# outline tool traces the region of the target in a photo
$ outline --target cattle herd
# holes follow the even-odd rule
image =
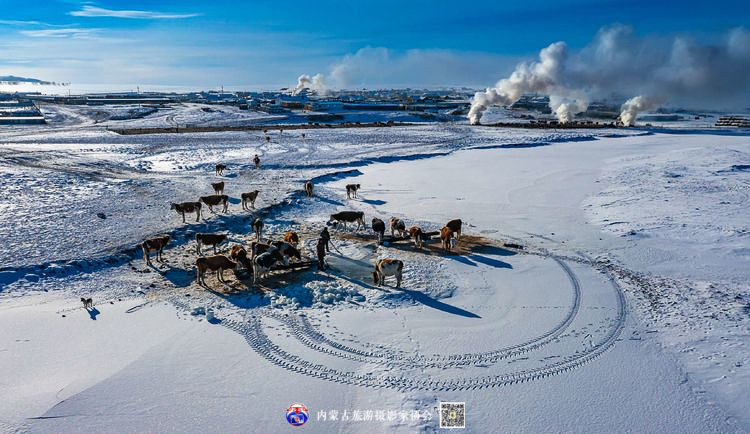
[[[232,245],[228,255],[217,254],[217,246],[228,240],[227,234],[209,233],[199,233],[195,235],[197,257],[195,264],[197,280],[200,285],[206,286],[204,276],[207,271],[215,271],[219,281],[224,283],[223,271],[231,269],[236,270],[245,269],[253,271],[253,284],[268,275],[272,268],[281,263],[288,267],[291,260],[301,261],[301,254],[298,248],[300,241],[299,233],[293,232],[284,233],[283,240],[262,239],[263,221],[256,217],[251,224],[255,237],[246,247],[239,244]],[[202,208],[205,204],[212,213],[214,206],[221,206],[223,214],[228,212],[229,198],[224,192],[225,181],[210,183],[215,194],[200,197],[198,202],[171,203],[171,209],[177,212],[185,224],[185,214],[196,213],[196,222],[200,221]],[[388,221],[392,240],[413,239],[416,249],[421,249],[428,236],[419,226],[412,226],[407,229],[405,222],[401,218],[393,217]],[[396,277],[397,289],[401,286],[404,263],[397,259],[385,258],[375,262],[373,274],[373,280],[376,285],[383,285],[385,277],[392,276]],[[327,224],[339,228],[347,229],[347,224],[356,225],[355,231],[366,228],[364,213],[360,211],[341,211],[331,215]],[[439,232],[442,248],[449,252],[454,249],[461,236],[462,220],[456,219],[448,222]],[[152,265],[150,254],[155,253],[156,261],[162,262],[162,253],[170,240],[170,236],[165,235],[144,240],[140,245],[147,265]],[[330,237],[325,226],[318,242],[318,265],[321,270],[325,267],[323,259]],[[242,210],[254,209],[260,190],[240,194]],[[373,218],[370,226],[378,238],[378,243],[383,245],[387,223],[378,218]],[[361,184],[350,184],[346,186],[347,198],[356,198]],[[313,182],[307,181],[303,188],[308,197],[313,197]],[[223,164],[216,164],[215,169],[216,176],[222,176],[227,166]],[[203,256],[202,246],[206,245],[213,248],[213,256]],[[260,158],[256,155],[253,160],[256,168],[260,166]]]

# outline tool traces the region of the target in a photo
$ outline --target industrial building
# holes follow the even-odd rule
[[[717,121],[715,125],[717,127],[731,127],[746,128],[750,128],[750,117],[736,116],[721,116]]]
[[[31,100],[9,94],[5,94],[0,102],[0,125],[46,124],[45,119],[43,115]]]

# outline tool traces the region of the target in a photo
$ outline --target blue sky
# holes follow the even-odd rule
[[[681,35],[707,42],[719,39],[730,28],[750,26],[750,1],[683,1],[667,2],[636,0],[551,0],[518,2],[476,0],[471,2],[382,0],[377,2],[320,0],[252,1],[94,1],[52,0],[38,1],[0,0],[0,75],[13,74],[77,83],[167,84],[195,86],[244,85],[269,88],[293,84],[300,74],[326,73],[334,86],[380,86],[387,85],[420,86],[455,85],[486,86],[508,73],[519,60],[534,57],[541,47],[562,39],[575,49],[585,46],[602,26],[618,23],[631,24],[639,35],[665,37]],[[329,75],[337,66],[348,74]]]

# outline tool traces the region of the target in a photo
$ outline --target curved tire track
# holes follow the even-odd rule
[[[492,364],[502,360],[535,350],[555,340],[568,328],[575,318],[580,308],[581,288],[577,277],[565,262],[556,257],[552,257],[567,275],[573,289],[573,298],[570,309],[560,323],[543,334],[524,342],[507,347],[486,352],[455,354],[445,355],[435,354],[427,356],[404,357],[402,351],[393,350],[380,345],[377,350],[370,351],[351,347],[329,338],[315,329],[305,317],[297,320],[273,313],[267,315],[285,324],[287,328],[300,342],[317,351],[333,356],[356,361],[388,365],[406,364],[434,368],[445,368]]]
[[[617,313],[610,330],[601,340],[585,351],[564,357],[558,361],[538,367],[490,376],[469,376],[440,381],[399,376],[364,374],[330,368],[322,364],[315,364],[285,350],[274,343],[264,330],[262,318],[269,318],[282,322],[295,337],[302,336],[301,341],[315,350],[354,361],[373,364],[380,358],[382,363],[393,365],[402,362],[412,362],[409,368],[453,366],[467,366],[494,357],[503,358],[534,350],[554,339],[567,328],[575,317],[580,306],[580,284],[572,271],[562,259],[549,255],[564,269],[576,291],[575,301],[567,317],[556,327],[539,337],[518,345],[488,352],[441,356],[437,355],[430,358],[391,358],[392,352],[372,352],[350,348],[323,336],[324,345],[316,342],[322,342],[309,336],[322,336],[310,325],[309,327],[271,311],[254,314],[247,312],[243,321],[225,320],[222,324],[244,336],[249,345],[261,356],[279,367],[308,376],[344,384],[378,388],[384,387],[403,391],[414,390],[449,391],[496,387],[545,378],[579,367],[595,359],[612,347],[622,332],[626,317],[626,307],[624,295],[618,283],[607,269],[603,270],[616,293]],[[424,361],[424,366],[417,365],[417,361]]]

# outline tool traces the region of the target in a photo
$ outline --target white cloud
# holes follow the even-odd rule
[[[100,30],[100,29],[62,28],[60,29],[25,30],[20,31],[21,34],[31,37],[54,38],[66,38],[70,37],[75,38],[79,38],[88,37]]]
[[[113,10],[90,6],[83,6],[82,10],[69,12],[69,15],[84,17],[110,17],[136,19],[175,19],[190,18],[202,15],[198,13],[166,13],[154,11],[122,10]]]
[[[34,21],[12,20],[0,20],[0,25],[25,26],[23,25],[43,25],[45,26],[49,24],[43,23],[44,22]]]
[[[518,58],[487,53],[434,49],[417,49],[398,51],[382,47],[367,47],[348,55],[331,67],[330,74],[332,84],[338,87],[398,87],[409,86],[414,87],[425,86],[429,87],[465,85],[470,86],[479,85],[510,69],[518,62]]]

